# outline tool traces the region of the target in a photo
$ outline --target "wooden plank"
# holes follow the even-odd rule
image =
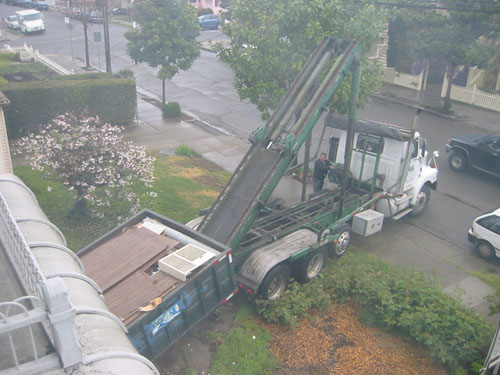
[[[148,263],[159,254],[177,245],[179,242],[165,236],[157,234],[145,228],[139,228],[134,226],[128,228],[118,235],[110,239],[89,252],[83,255],[81,259],[85,267],[87,275],[97,282],[101,289],[105,292],[113,286],[128,276]]]

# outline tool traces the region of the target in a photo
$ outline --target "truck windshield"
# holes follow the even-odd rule
[[[25,21],[31,21],[40,19],[40,15],[41,14],[38,13],[34,14],[24,15],[23,18]]]

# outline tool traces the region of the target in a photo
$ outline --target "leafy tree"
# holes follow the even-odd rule
[[[146,62],[152,67],[159,67],[158,78],[162,79],[162,100],[165,104],[165,79],[171,80],[180,70],[188,70],[200,53],[200,46],[196,39],[199,34],[200,29],[196,15],[196,9],[185,0],[142,0],[134,5],[134,18],[139,24],[141,28],[132,30],[126,32],[124,36],[128,39],[127,50],[131,58],[136,62]]]
[[[366,52],[377,41],[385,19],[385,13],[380,8],[376,8],[371,0],[362,0],[358,2],[338,0],[275,0],[271,1],[251,0],[231,0],[229,8],[232,22],[223,24],[223,32],[232,39],[229,47],[217,45],[218,56],[224,61],[228,62],[235,75],[235,86],[241,99],[248,99],[258,107],[264,119],[268,117],[270,112],[275,108],[319,42],[327,35],[344,39],[358,40]],[[360,104],[366,102],[367,96],[380,82],[380,68],[364,59],[360,98]],[[347,101],[350,83],[346,82],[337,94],[335,103],[332,108],[339,112],[345,112],[348,107]]]
[[[147,155],[144,147],[133,146],[131,142],[124,142],[120,127],[101,123],[97,117],[86,117],[66,114],[54,118],[50,124],[44,126],[39,134],[31,134],[20,139],[17,143],[28,156],[33,169],[43,172],[45,176],[58,178],[74,194],[75,204],[69,215],[89,215],[97,217],[104,217],[104,209],[114,203],[127,204],[130,212],[139,210],[141,198],[155,194],[147,191],[146,187],[151,187],[154,177],[154,158]],[[142,196],[135,192],[140,184],[144,186]]]
[[[404,34],[398,37],[400,41],[405,40],[412,57],[420,59],[437,59],[447,63],[447,80],[448,84],[443,106],[449,110],[451,89],[453,79],[459,71],[460,66],[465,65],[484,67],[492,57],[492,48],[488,41],[497,38],[500,27],[498,17],[494,23],[495,17],[484,13],[463,12],[459,11],[439,12],[433,10],[423,11],[400,11],[397,21],[402,24],[399,30],[404,30]]]

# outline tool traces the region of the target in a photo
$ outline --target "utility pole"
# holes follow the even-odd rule
[[[111,62],[110,46],[109,35],[108,9],[108,0],[102,0],[103,4],[103,16],[104,38],[104,50],[105,54],[106,72],[108,73],[112,73]]]

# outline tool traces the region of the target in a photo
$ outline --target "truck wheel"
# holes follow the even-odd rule
[[[451,169],[457,172],[461,172],[466,168],[467,164],[467,159],[464,153],[459,151],[452,151],[449,157],[448,162]]]
[[[346,224],[342,228],[339,233],[340,235],[336,242],[332,245],[329,253],[332,258],[341,258],[347,251],[350,244],[351,238],[351,229],[350,225]]]
[[[416,217],[423,213],[428,204],[428,203],[430,199],[430,190],[429,186],[426,185],[425,184],[417,195],[416,201],[414,205],[412,207],[412,211],[407,214],[412,217]]]
[[[299,267],[297,270],[297,278],[299,282],[306,283],[313,279],[320,273],[323,268],[325,264],[327,259],[327,255],[325,251],[319,248],[318,250],[310,252],[305,259],[301,260],[298,265]]]
[[[291,273],[290,267],[286,265],[278,265],[269,271],[265,277],[260,287],[260,293],[264,299],[271,301],[278,299],[283,293],[286,289]]]
[[[268,204],[268,207],[274,210],[283,210],[287,208],[288,207],[286,202],[284,199],[280,198],[274,198],[270,200]]]
[[[494,252],[493,248],[488,242],[482,241],[477,245],[476,250],[479,256],[484,259],[489,259],[493,258]]]

